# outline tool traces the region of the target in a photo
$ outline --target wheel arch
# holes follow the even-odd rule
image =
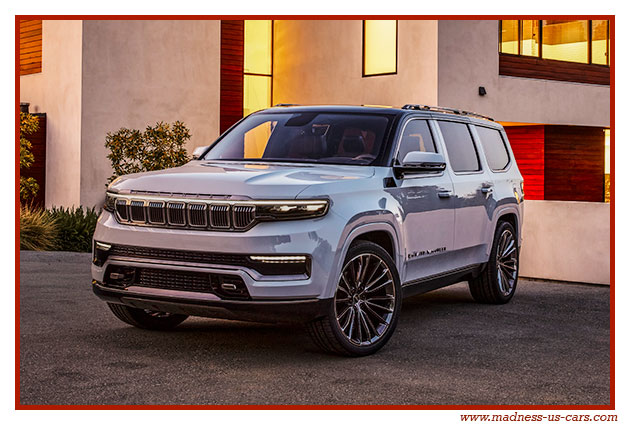
[[[337,278],[342,269],[344,260],[351,245],[355,242],[361,240],[366,240],[375,243],[383,248],[391,255],[396,267],[396,271],[400,274],[402,263],[402,252],[401,243],[395,228],[390,222],[373,222],[359,225],[348,232],[341,242],[339,247],[334,269],[330,276],[324,295],[325,298],[333,297],[337,282]]]
[[[522,215],[521,211],[517,205],[507,205],[497,210],[496,209],[491,227],[490,242],[494,236],[494,233],[500,221],[505,221],[511,224],[514,228],[516,232],[516,237],[519,247],[521,246],[522,238]],[[492,243],[489,243],[486,254],[489,255],[492,248]]]

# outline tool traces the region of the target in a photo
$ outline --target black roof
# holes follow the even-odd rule
[[[354,113],[363,114],[368,113],[375,114],[424,116],[428,118],[437,118],[476,123],[494,127],[501,127],[498,123],[494,122],[491,118],[470,112],[450,108],[430,107],[422,105],[406,105],[403,107],[392,107],[376,105],[363,105],[359,106],[347,105],[302,105],[280,104],[267,109],[256,112],[259,113],[283,113],[319,112]]]

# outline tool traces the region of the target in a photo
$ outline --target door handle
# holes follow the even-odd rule
[[[439,191],[438,193],[438,197],[444,199],[450,198],[452,196],[452,192],[450,191]]]

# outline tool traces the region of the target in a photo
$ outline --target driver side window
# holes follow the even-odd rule
[[[427,120],[415,119],[410,121],[409,121],[405,128],[401,138],[397,160],[398,163],[402,163],[403,160],[408,153],[413,151],[428,152],[436,152],[435,144],[428,124]]]

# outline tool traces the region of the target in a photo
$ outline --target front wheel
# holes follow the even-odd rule
[[[401,306],[402,295],[401,286],[394,262],[385,250],[372,242],[362,241],[350,247],[339,277],[335,295],[326,316],[307,324],[309,333],[317,345],[326,351],[349,356],[361,356],[373,354],[385,345],[395,330]]]
[[[499,222],[494,235],[493,244],[489,260],[484,269],[479,276],[469,281],[469,287],[471,294],[475,300],[482,303],[499,304],[507,303],[513,296],[515,292],[518,278],[519,252],[515,229],[509,222]]]

